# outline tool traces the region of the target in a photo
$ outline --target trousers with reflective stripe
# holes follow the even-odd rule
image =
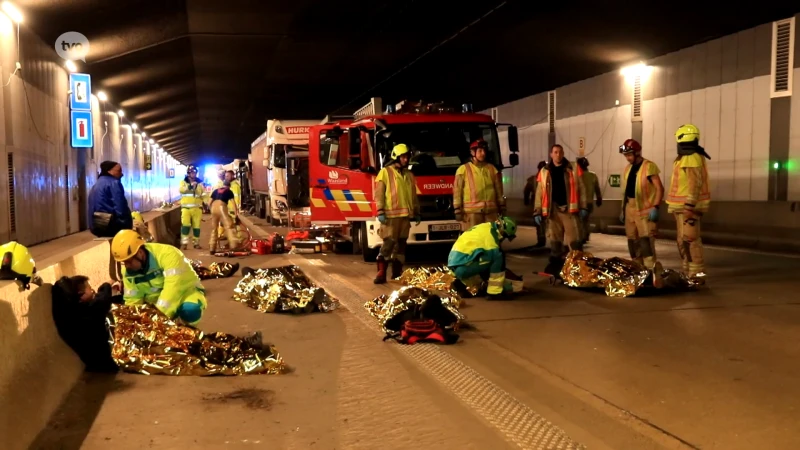
[[[122,271],[124,287],[123,296],[126,305],[151,304],[170,318],[174,318],[184,302],[198,303],[203,311],[207,305],[204,293],[204,289],[199,278],[181,251],[174,247],[169,245],[154,243],[148,243],[143,246],[147,254],[146,270],[130,271],[123,267]]]

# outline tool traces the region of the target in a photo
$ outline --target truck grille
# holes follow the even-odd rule
[[[452,196],[448,195],[438,196],[432,196],[418,196],[418,200],[420,204],[421,216],[423,220],[454,220],[455,218],[452,206]]]

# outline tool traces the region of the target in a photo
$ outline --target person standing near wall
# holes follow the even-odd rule
[[[547,238],[550,244],[551,252],[549,267],[562,265],[565,256],[564,245],[568,244],[571,250],[582,250],[583,246],[578,231],[578,219],[588,216],[582,178],[581,169],[574,170],[572,165],[564,157],[563,146],[556,144],[551,148],[550,155],[551,160],[540,172],[538,178],[534,210],[534,220],[538,226],[543,226],[544,219],[547,218]]]
[[[547,165],[547,161],[540,161],[537,166],[537,172],[527,179],[523,194],[525,206],[530,206],[533,200],[535,203],[535,196],[538,176],[542,168]],[[546,243],[546,238],[545,227],[536,225],[537,235],[537,243],[534,247],[543,247]]]
[[[678,154],[674,162],[670,186],[667,197],[668,212],[674,214],[676,220],[678,249],[682,259],[682,269],[685,274],[701,284],[705,279],[703,249],[701,237],[701,218],[709,209],[711,198],[706,160],[711,158],[699,144],[700,133],[698,128],[690,123],[678,128],[675,134]]]
[[[590,217],[593,211],[593,206],[592,201],[596,198],[595,203],[598,208],[602,205],[602,194],[596,173],[588,171],[589,163],[588,159],[584,157],[579,157],[576,162],[582,171],[582,179],[585,192],[587,207],[589,214],[582,218],[580,223],[581,227],[581,240],[584,245],[589,241],[590,231]]]
[[[123,175],[121,165],[114,161],[103,161],[100,166],[100,172],[97,180],[88,194],[88,221],[92,234],[98,237],[113,238],[121,229],[133,229],[133,222],[132,213],[128,205],[121,179]]]
[[[375,197],[377,209],[377,218],[381,225],[378,231],[383,241],[377,261],[378,274],[374,280],[375,285],[386,283],[386,274],[388,263],[392,262],[392,278],[396,278],[401,275],[405,258],[405,251],[410,230],[410,219],[413,218],[417,225],[421,224],[420,207],[417,199],[415,178],[408,168],[410,156],[408,148],[405,144],[398,144],[393,149],[390,156],[391,162],[388,166],[381,169],[376,178]]]
[[[202,216],[202,210],[205,192],[202,180],[197,177],[198,169],[193,165],[187,166],[187,176],[181,181],[179,190],[181,195],[181,249],[186,250],[192,233],[192,239],[195,249],[199,249],[200,227]]]
[[[499,173],[494,165],[486,162],[488,145],[483,139],[479,139],[470,144],[471,161],[459,167],[456,173],[453,196],[453,203],[456,220],[466,223],[467,229],[479,224],[496,221],[500,215],[505,214],[505,199],[503,193],[503,188]]]
[[[655,239],[659,217],[659,206],[663,198],[664,188],[659,176],[660,171],[656,164],[642,157],[642,147],[636,140],[628,139],[619,148],[619,152],[624,155],[629,164],[624,171],[623,184],[625,188],[620,219],[624,223],[630,256],[648,269],[652,271],[654,287],[660,288],[664,285],[661,276],[663,269],[656,256]]]

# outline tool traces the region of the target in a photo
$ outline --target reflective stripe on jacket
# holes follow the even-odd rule
[[[206,195],[203,183],[200,179],[197,179],[197,185],[193,190],[187,177],[180,183],[179,191],[181,195],[180,203],[182,208],[188,208],[201,207],[204,201]]]
[[[123,297],[126,305],[131,305],[144,303],[153,304],[163,313],[170,318],[174,317],[186,296],[197,290],[205,291],[199,278],[182,253],[176,248],[169,245],[154,243],[148,243],[144,245],[148,255],[148,265],[145,271],[128,272],[123,265],[122,272],[124,287]],[[203,302],[203,309],[207,305]]]
[[[383,214],[388,218],[414,217],[419,213],[419,207],[416,194],[416,183],[413,174],[408,170],[401,171],[392,166],[382,168],[376,179],[376,185],[375,197],[378,215]]]
[[[454,244],[448,258],[448,266],[452,271],[461,266],[483,266],[490,273],[487,293],[492,294],[501,294],[505,280],[505,272],[503,266],[503,255],[500,249],[500,239],[496,224],[492,222],[477,225],[464,232]]]
[[[587,200],[584,191],[581,168],[577,167],[577,175],[576,177],[569,162],[565,160],[563,164],[566,164],[565,173],[565,181],[567,189],[568,209],[569,213],[576,213],[581,209],[585,209]],[[538,176],[534,214],[549,215],[551,204],[552,185],[548,166],[544,166],[540,171]]]
[[[228,202],[228,209],[231,214],[233,214],[241,208],[241,185],[237,180],[233,180],[230,184],[230,191],[234,194],[234,198],[232,202]]]
[[[469,214],[476,213],[496,213],[505,206],[505,200],[503,194],[502,181],[497,170],[494,165],[487,163],[477,164],[470,162],[459,167],[456,173],[456,179],[454,185],[453,203],[455,211]]]
[[[669,206],[668,211],[682,210],[688,205],[695,210],[702,212],[708,211],[711,199],[708,173],[705,158],[699,153],[683,156],[674,162],[670,186],[666,201]]]
[[[649,178],[651,176],[658,176],[660,171],[656,164],[644,158],[637,173],[637,177],[635,191],[635,200],[638,213],[641,217],[649,216],[650,210],[655,206],[656,197],[657,193],[655,188]],[[627,186],[628,178],[633,165],[629,164],[624,171],[622,186]]]

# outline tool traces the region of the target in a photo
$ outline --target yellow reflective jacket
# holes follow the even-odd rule
[[[382,168],[376,179],[375,199],[377,208],[377,215],[383,214],[388,218],[393,218],[414,217],[419,215],[419,204],[417,199],[416,186],[416,182],[414,177],[409,170],[405,170],[401,171],[392,166]]]
[[[201,180],[197,179],[197,185],[193,190],[187,176],[180,184],[179,191],[181,195],[180,203],[182,208],[188,208],[201,207],[204,201],[205,195],[205,191],[204,186]]]
[[[233,214],[241,208],[241,186],[238,180],[233,180],[230,184],[230,191],[234,194],[234,198],[232,202],[228,202],[228,209],[231,214]]]
[[[673,164],[673,171],[670,186],[666,200],[669,212],[681,211],[685,209],[692,209],[699,212],[708,212],[711,199],[708,173],[705,158],[699,152],[694,154],[678,157]]]
[[[477,225],[464,232],[457,240],[452,248],[448,258],[448,267],[458,274],[459,267],[471,267],[481,271],[486,270],[490,271],[487,293],[492,294],[500,294],[503,290],[505,282],[504,258],[500,248],[500,239],[496,223],[492,222]]]
[[[169,245],[154,243],[146,243],[144,247],[148,255],[147,268],[139,271],[127,271],[123,265],[122,270],[124,289],[123,298],[126,305],[133,305],[146,303],[153,304],[163,313],[171,318],[175,316],[184,299],[190,294],[197,290],[205,291],[199,278],[182,253],[176,248]],[[207,307],[204,298],[201,307]]]
[[[477,164],[470,162],[459,167],[457,171],[454,186],[453,203],[456,214],[461,212],[469,214],[478,213],[496,213],[505,207],[502,183],[497,170],[494,165],[487,163]]]

